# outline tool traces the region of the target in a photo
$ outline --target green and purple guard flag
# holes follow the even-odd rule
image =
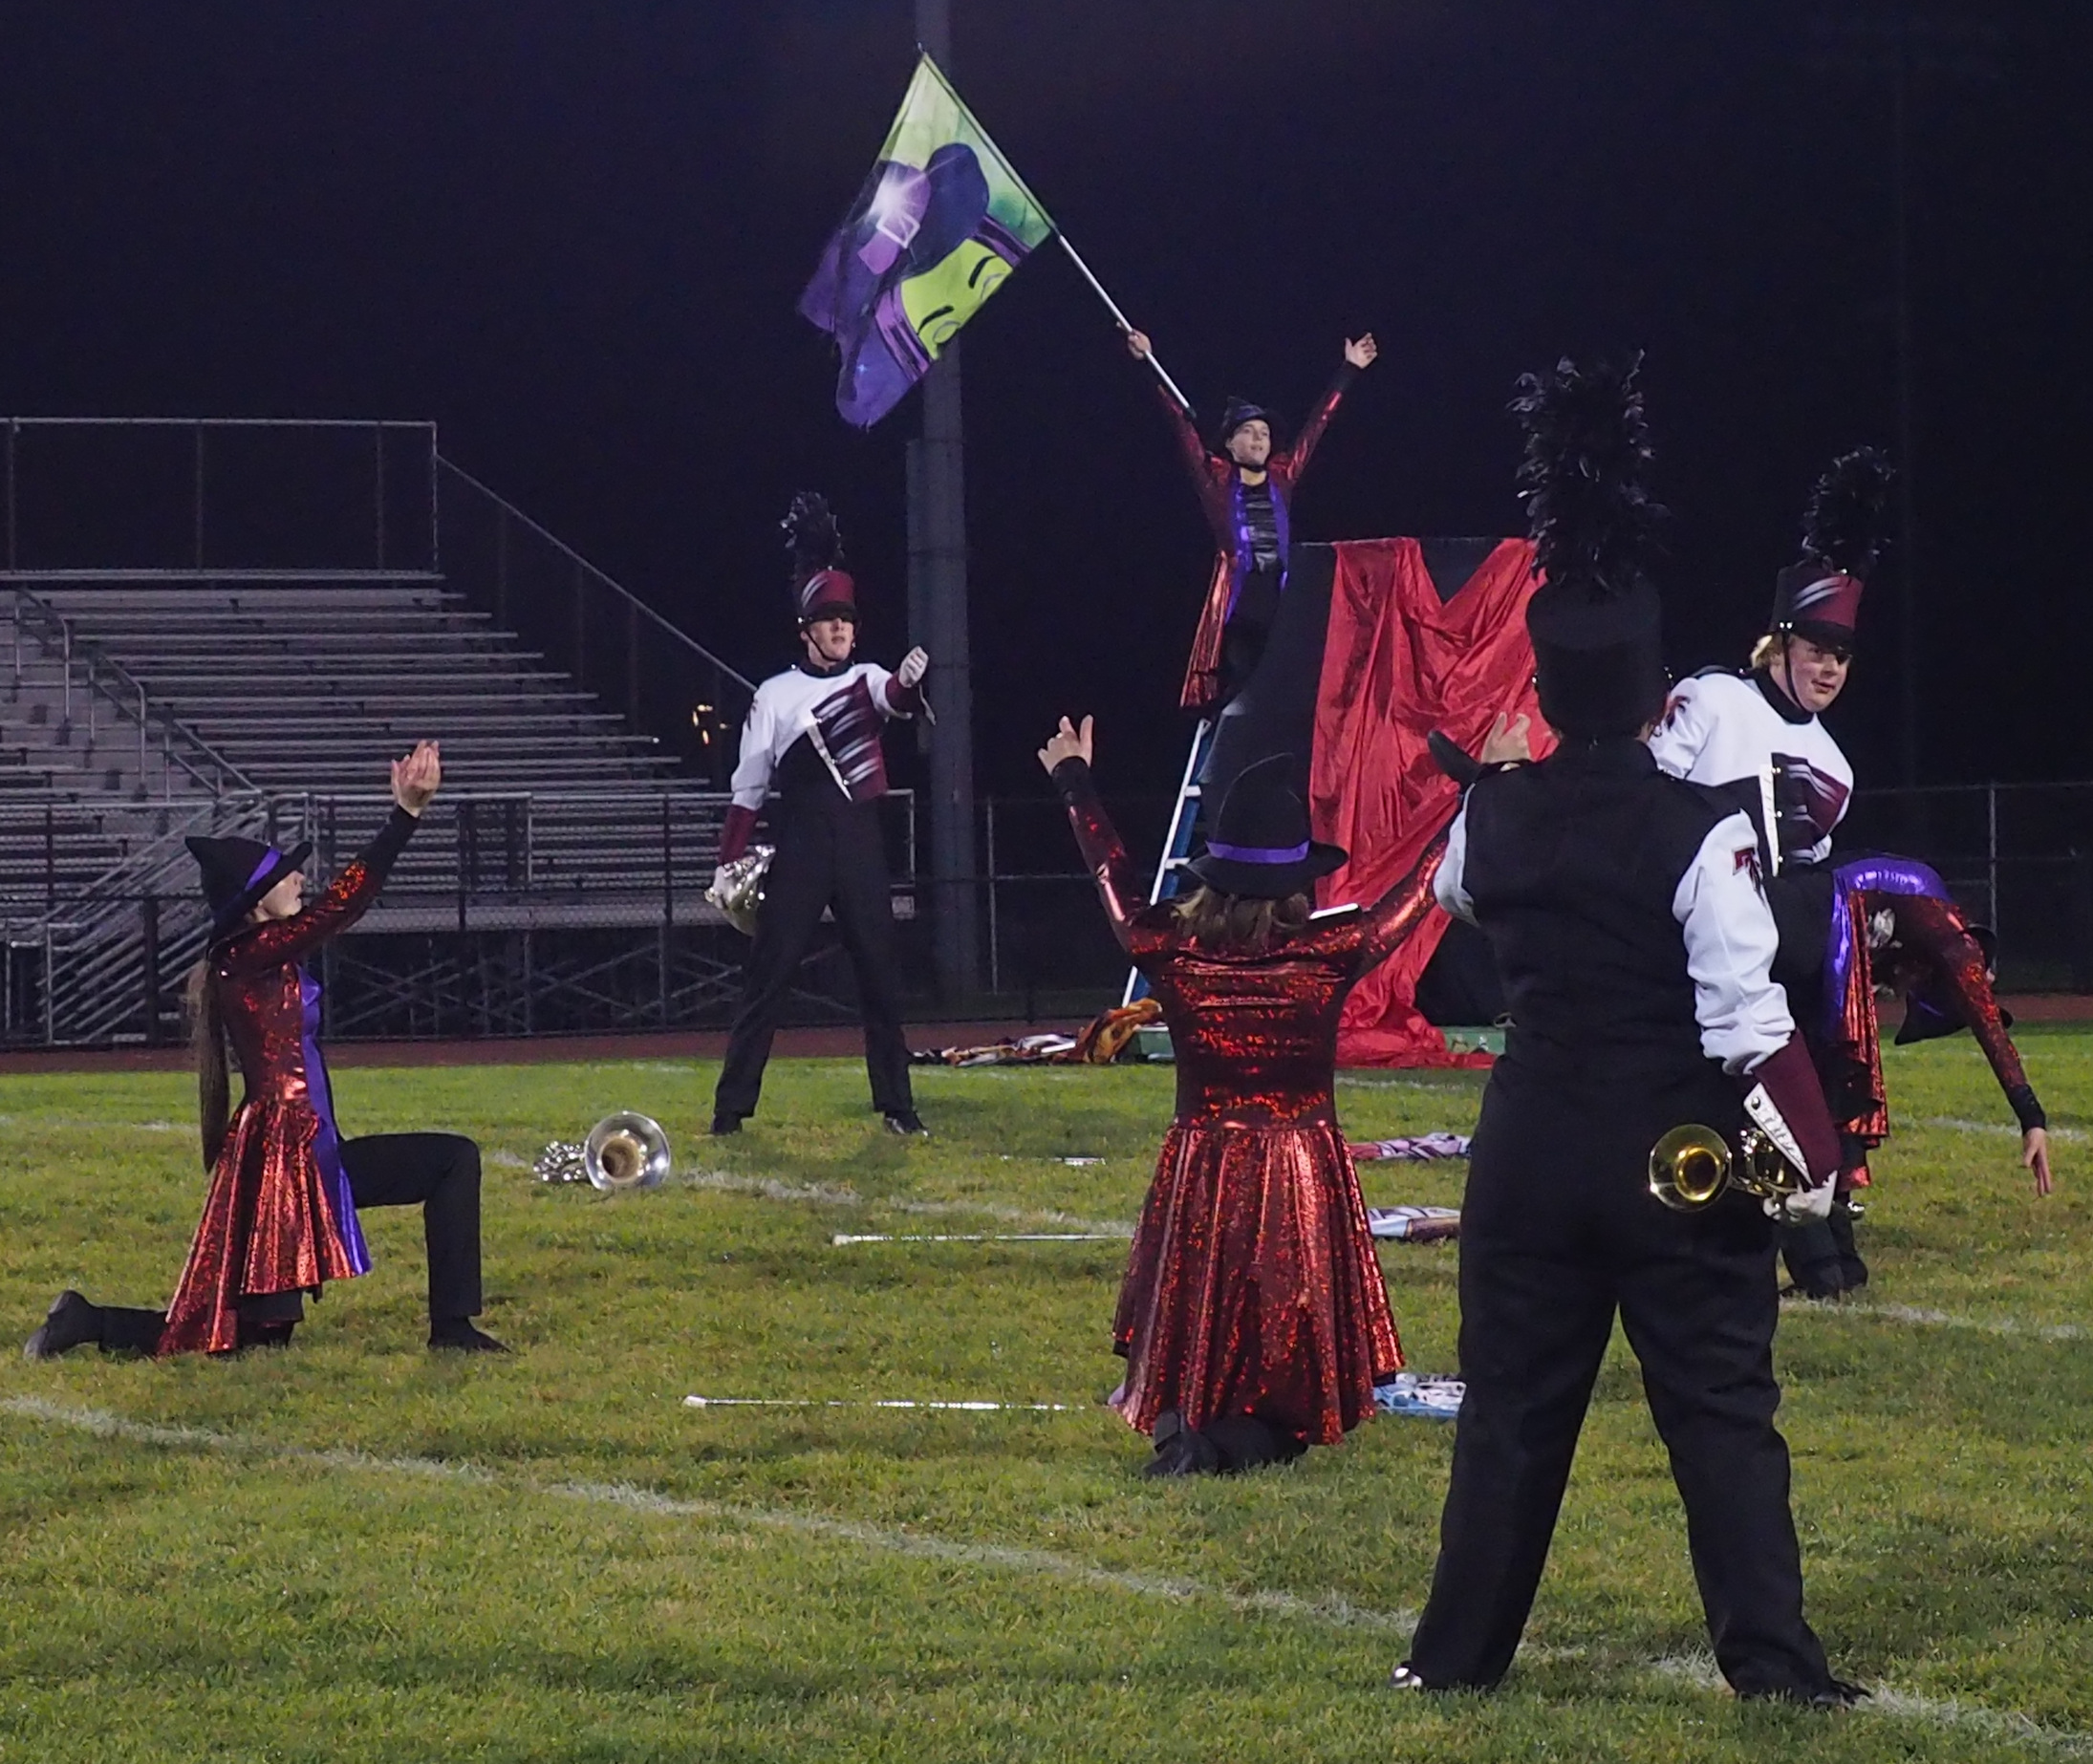
[[[801,314],[833,337],[841,355],[836,405],[845,421],[863,428],[884,417],[926,372],[946,344],[1032,250],[1054,233],[1054,225],[929,56],[923,54],[875,165],[798,302]]]

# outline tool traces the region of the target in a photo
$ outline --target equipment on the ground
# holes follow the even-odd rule
[[[582,1142],[551,1142],[545,1147],[532,1168],[539,1180],[550,1184],[586,1182],[605,1193],[658,1188],[670,1173],[672,1160],[667,1137],[656,1120],[635,1111],[622,1111],[606,1116],[592,1129]]]

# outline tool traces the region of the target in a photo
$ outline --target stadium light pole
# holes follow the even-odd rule
[[[907,451],[908,594],[911,634],[932,656],[931,690],[938,721],[923,727],[918,738],[927,747],[931,800],[929,859],[934,958],[940,994],[949,1000],[970,997],[979,989],[972,700],[968,608],[960,350],[957,338],[946,343],[922,382],[922,431]],[[949,76],[952,73],[952,0],[915,0],[917,40]]]

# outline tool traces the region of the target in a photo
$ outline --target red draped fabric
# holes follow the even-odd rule
[[[1533,657],[1522,613],[1530,596],[1532,547],[1524,540],[1503,540],[1455,595],[1442,604],[1414,538],[1339,542],[1317,705],[1311,774],[1311,812],[1316,834],[1354,855],[1320,886],[1321,904],[1372,903],[1406,874],[1456,807],[1456,788],[1431,759],[1426,738],[1435,727],[1474,753],[1500,710],[1528,713],[1537,755],[1551,740],[1540,717],[1532,682]],[[1338,1050],[1342,1065],[1394,1066],[1486,1065],[1488,1055],[1455,1055],[1413,1005],[1416,982],[1443,936],[1447,916],[1436,908],[1406,943],[1353,989],[1342,1016]]]

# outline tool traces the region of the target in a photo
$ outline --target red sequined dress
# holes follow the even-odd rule
[[[320,896],[293,916],[241,928],[210,946],[208,981],[241,1069],[245,1091],[214,1167],[202,1218],[159,1342],[158,1354],[233,1351],[239,1345],[239,1301],[292,1292],[316,1293],[326,1281],[367,1273],[370,1262],[341,1162],[326,1066],[318,1046],[320,986],[303,966],[304,959],[367,912],[415,825],[415,817],[397,809],[373,844],[343,871]]]
[[[1398,946],[1432,908],[1431,880],[1444,850],[1443,836],[1429,848],[1414,871],[1372,908],[1317,916],[1305,931],[1262,956],[1210,954],[1183,936],[1169,906],[1147,907],[1128,885],[1125,850],[1080,760],[1055,769],[1077,838],[1117,937],[1150,983],[1173,1037],[1177,1102],[1135,1234],[1114,1323],[1113,1347],[1130,1365],[1114,1405],[1136,1431],[1151,1432],[1158,1414],[1175,1409],[1195,1431],[1226,1414],[1248,1414],[1311,1444],[1329,1444],[1374,1412],[1373,1389],[1405,1364],[1351,1158],[1337,1122],[1332,1093],[1338,1017],[1349,987]]]

